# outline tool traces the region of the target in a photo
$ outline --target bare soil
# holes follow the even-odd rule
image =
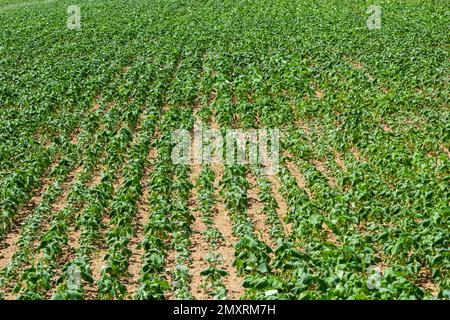
[[[229,273],[224,278],[224,284],[227,289],[227,297],[232,300],[236,300],[245,294],[245,290],[242,286],[243,278],[237,274],[237,271],[233,264],[235,259],[234,254],[234,247],[237,242],[237,238],[232,233],[232,222],[224,203],[219,194],[219,190],[217,190],[216,198],[218,199],[217,206],[217,212],[214,217],[214,225],[221,233],[224,238],[224,244],[217,250],[224,260],[223,269]],[[212,165],[212,169],[215,174],[215,180],[214,184],[218,189],[219,182],[223,176],[223,167],[219,165]]]

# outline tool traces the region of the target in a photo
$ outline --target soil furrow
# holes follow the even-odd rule
[[[272,192],[275,199],[277,203],[277,210],[276,210],[283,227],[284,232],[285,236],[291,234],[292,230],[292,224],[290,223],[286,223],[285,220],[287,216],[288,212],[288,206],[286,201],[279,190],[281,189],[281,184],[277,177],[274,175],[268,175],[267,177],[271,185]]]
[[[304,190],[310,199],[312,198],[312,194],[308,187],[307,189],[305,180],[303,176],[300,172],[296,165],[292,162],[291,161],[287,161],[286,164],[287,167],[296,180],[299,187]]]
[[[201,165],[197,164],[193,164],[191,167],[191,171],[189,179],[194,186],[192,190],[190,199],[189,200],[189,209],[195,219],[192,225],[191,246],[190,250],[191,252],[191,260],[192,260],[189,271],[191,277],[190,290],[195,299],[207,299],[208,297],[205,291],[201,289],[202,279],[201,272],[208,267],[205,257],[209,252],[209,247],[204,238],[203,234],[207,229],[206,225],[202,222],[201,215],[197,201],[198,191],[195,185],[201,171]]]
[[[129,246],[131,250],[131,255],[130,257],[128,271],[130,275],[125,281],[127,291],[131,300],[139,287],[139,280],[141,267],[143,262],[142,260],[144,256],[145,252],[143,248],[138,248],[139,244],[144,238],[144,227],[147,223],[151,214],[149,198],[150,194],[149,177],[153,169],[153,163],[156,158],[157,152],[153,147],[150,151],[146,161],[147,164],[145,168],[142,184],[142,194],[140,199],[137,204],[136,210],[135,233],[134,237],[130,241]]]
[[[254,231],[260,241],[264,242],[266,244],[274,250],[275,246],[273,239],[270,234],[270,225],[267,220],[267,216],[263,212],[264,206],[260,199],[259,199],[257,183],[255,176],[252,174],[247,174],[247,180],[250,186],[247,192],[248,205],[249,205],[247,213],[251,220],[254,227]]]
[[[217,189],[216,199],[218,199],[216,207],[217,211],[214,217],[214,224],[223,236],[224,242],[222,246],[218,250],[224,261],[223,268],[228,273],[224,278],[224,284],[227,289],[227,295],[229,299],[236,300],[243,296],[246,290],[242,287],[243,278],[237,274],[237,271],[233,264],[235,259],[234,252],[235,252],[234,247],[237,242],[237,238],[232,233],[232,222],[224,202],[222,200]],[[212,165],[211,167],[215,174],[214,186],[218,188],[220,179],[221,180],[224,173],[222,165]]]

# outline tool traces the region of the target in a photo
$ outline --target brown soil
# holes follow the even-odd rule
[[[68,247],[72,252],[68,260],[68,261],[72,260],[70,258],[74,259],[74,254],[72,253],[76,252],[79,247],[80,240],[81,236],[81,231],[74,228],[76,227],[72,226],[69,231],[68,238]]]
[[[393,131],[387,124],[383,123],[383,130],[386,132],[392,133]]]
[[[341,154],[339,152],[335,151],[335,160],[339,167],[345,171],[347,170],[346,166]]]
[[[67,202],[71,187],[75,181],[75,179],[80,172],[82,171],[82,167],[77,167],[75,170],[70,173],[66,182],[62,184],[62,189],[63,191],[59,198],[52,204],[52,211],[55,212],[60,210],[66,207]]]
[[[324,91],[320,89],[319,89],[315,91],[315,97],[320,100],[321,99],[324,97]]]
[[[306,183],[303,176],[299,171],[297,167],[293,162],[289,161],[287,161],[286,164],[287,167],[296,180],[299,187],[304,190],[310,199],[312,198],[312,194],[308,187],[307,189]]]
[[[204,258],[209,252],[209,247],[202,235],[207,229],[206,225],[201,221],[201,212],[200,212],[196,201],[197,197],[197,190],[195,186],[192,190],[191,196],[189,200],[189,210],[195,218],[192,227],[191,243],[192,243],[190,250],[191,252],[191,264],[189,269],[189,273],[191,277],[190,290],[195,299],[208,299],[208,294],[201,288],[202,280],[201,272],[208,267],[208,263]],[[194,186],[198,178],[201,172],[201,165],[191,165],[191,171],[189,179]]]
[[[359,151],[356,146],[352,145],[351,150],[352,153],[357,160],[361,162],[367,161],[367,159],[365,159],[360,155]]]
[[[232,300],[236,300],[244,295],[245,290],[242,286],[243,278],[238,275],[236,269],[233,264],[235,258],[234,255],[234,246],[237,242],[237,238],[232,233],[232,222],[227,210],[223,201],[219,201],[220,197],[218,190],[217,191],[216,198],[218,199],[217,206],[217,212],[214,217],[214,225],[221,233],[224,238],[224,242],[222,246],[218,248],[218,252],[224,260],[223,269],[229,273],[224,278],[224,284],[227,289],[227,297]],[[223,167],[219,165],[212,165],[211,167],[215,174],[215,180],[214,184],[218,189],[219,182],[222,178],[223,174]]]
[[[445,152],[450,159],[450,153],[449,149],[442,145],[441,146],[441,150],[442,148],[443,152]]]
[[[389,89],[383,86],[380,86],[380,90],[384,93],[386,94],[389,93]]]
[[[62,274],[62,269],[65,264],[73,260],[75,257],[76,252],[79,246],[81,235],[81,230],[76,230],[74,226],[70,226],[68,234],[68,242],[67,246],[63,250],[63,255],[58,261],[58,267],[55,271],[53,275],[52,280],[54,284],[52,289],[46,294],[46,299],[50,299],[56,292],[57,287],[56,283]]]
[[[216,119],[215,115],[213,118],[212,116],[211,123],[211,129],[216,130],[220,130],[220,126]]]
[[[78,142],[78,137],[80,132],[80,128],[76,128],[72,133],[70,137],[70,143],[74,145],[76,145]]]
[[[95,112],[100,106],[98,102],[101,97],[102,96],[98,95],[94,98],[93,103],[93,105],[91,109],[91,112]]]
[[[327,241],[328,241],[337,246],[340,246],[340,242],[338,240],[336,236],[333,232],[328,226],[326,223],[323,223],[322,226],[322,230],[323,228],[327,235]]]
[[[303,120],[299,119],[296,122],[297,126],[303,130],[308,137],[308,139],[309,139],[311,135],[311,131]]]
[[[349,61],[353,68],[354,68],[363,72],[367,78],[371,81],[375,80],[374,79],[374,78],[367,69],[361,62],[357,61]]]
[[[207,293],[201,288],[202,280],[200,273],[208,267],[208,263],[204,259],[209,251],[209,247],[202,235],[206,230],[207,228],[202,221],[201,216],[197,202],[198,191],[195,185],[202,169],[201,164],[197,163],[192,163],[190,167],[191,171],[189,176],[189,180],[194,186],[192,189],[191,195],[189,201],[189,210],[195,218],[192,227],[191,243],[192,243],[190,250],[191,252],[191,264],[189,270],[189,274],[191,278],[190,289],[192,296],[196,299],[207,299],[208,297]],[[191,148],[191,158],[193,161],[196,152],[200,152],[195,148]]]
[[[2,243],[0,253],[0,270],[4,269],[10,262],[14,254],[17,250],[18,249],[17,242],[18,241],[20,237],[20,232],[16,232],[12,231],[14,232],[9,233],[5,239]]]
[[[201,173],[202,165],[200,159],[196,159],[196,157],[201,151],[199,142],[194,142],[199,145],[195,145],[190,150],[190,156],[191,162],[189,180],[193,186],[189,200],[189,211],[191,212],[195,219],[192,225],[191,244],[190,250],[191,254],[191,262],[189,270],[189,274],[191,279],[190,286],[190,291],[194,298],[195,299],[208,299],[208,294],[201,287],[203,278],[200,273],[208,267],[208,262],[204,259],[209,252],[209,246],[202,235],[207,229],[206,225],[202,222],[201,215],[197,201],[198,193],[196,183]],[[198,126],[200,121],[196,115],[195,117],[195,121]],[[194,113],[198,112],[199,108],[194,108]],[[196,100],[200,100],[199,96]]]
[[[175,266],[175,258],[177,253],[175,249],[176,248],[171,248],[168,253],[165,260],[165,274],[164,276],[166,281],[170,284],[172,283],[172,271],[174,270]],[[165,295],[166,299],[171,300],[177,299],[176,298],[171,289],[170,289],[166,291]]]
[[[142,263],[142,259],[145,253],[143,248],[137,248],[139,244],[144,238],[144,228],[148,221],[151,214],[149,200],[150,188],[148,179],[153,167],[153,162],[156,158],[157,153],[156,149],[152,148],[147,158],[147,164],[145,168],[142,185],[143,185],[141,199],[138,201],[136,210],[135,235],[130,241],[129,247],[132,253],[129,262],[128,272],[130,273],[130,277],[125,280],[127,291],[131,299],[132,299],[139,286],[139,280]]]
[[[278,205],[277,212],[278,215],[282,224],[284,230],[284,234],[287,236],[291,234],[292,230],[292,224],[287,224],[285,223],[285,219],[288,213],[288,206],[284,198],[279,191],[281,187],[281,183],[275,175],[268,175],[267,177],[271,185],[273,195]]]
[[[217,97],[217,93],[215,92],[211,92],[208,99],[208,106],[209,106],[214,102]]]
[[[247,174],[247,180],[250,186],[247,191],[247,195],[249,207],[248,208],[247,213],[253,223],[255,233],[260,241],[262,241],[266,244],[273,249],[275,248],[272,237],[270,235],[270,229],[269,224],[267,220],[267,216],[264,214],[263,209],[264,205],[260,200],[258,195],[258,191],[256,177],[252,174]]]
[[[202,106],[201,105],[201,96],[198,94],[195,100],[193,109],[194,113],[196,113],[200,110]]]
[[[261,120],[260,114],[259,111],[256,111],[255,117],[256,123],[258,128],[263,128],[264,126],[262,121]]]
[[[101,278],[101,274],[102,270],[105,265],[104,257],[107,253],[108,249],[105,239],[106,239],[106,229],[101,231],[100,237],[101,241],[97,244],[96,249],[91,258],[90,268],[92,273],[93,283],[88,283],[84,284],[84,289],[86,299],[98,299],[98,290],[97,281]],[[109,225],[109,218],[105,214],[102,219],[102,225],[105,225],[107,229]]]
[[[313,160],[313,164],[318,171],[326,178],[328,183],[331,186],[329,187],[334,187],[336,186],[336,182],[330,171],[327,169],[323,163],[323,162],[315,160],[314,162]]]
[[[416,285],[430,292],[434,296],[432,297],[437,297],[437,296],[439,292],[439,288],[434,282],[433,284],[433,279],[431,271],[427,268],[421,268],[420,273],[419,271],[419,276],[416,282]]]
[[[204,257],[209,253],[209,248],[202,235],[203,232],[206,231],[206,226],[197,218],[193,224],[193,234],[191,237],[192,245],[190,249],[192,262],[189,271],[191,278],[190,289],[194,299],[208,299],[208,294],[201,288],[203,277],[199,274],[208,267],[208,264]]]

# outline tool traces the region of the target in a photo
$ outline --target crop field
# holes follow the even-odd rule
[[[450,110],[449,106],[450,14],[448,0],[363,1],[357,0],[69,0],[0,0],[0,300],[83,299],[256,299],[450,299]],[[266,173],[259,162],[195,161],[197,148],[189,146],[186,161],[174,161],[175,132],[185,132],[190,143],[201,125],[202,132],[279,132],[278,141],[272,133],[269,146],[277,151],[276,171]]]

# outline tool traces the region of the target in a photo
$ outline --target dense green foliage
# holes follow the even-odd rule
[[[247,299],[406,299],[450,298],[449,257],[450,194],[449,21],[448,1],[376,1],[382,9],[382,29],[369,31],[366,27],[368,0],[227,0],[75,1],[81,7],[81,31],[66,29],[67,7],[73,0],[35,1],[0,0],[0,238],[2,242],[19,218],[22,222],[17,249],[9,265],[0,271],[0,299],[7,290],[22,299],[88,299],[87,287],[93,285],[91,256],[101,242],[106,248],[105,266],[97,282],[99,299],[123,299],[129,294],[123,281],[128,275],[130,254],[129,241],[136,234],[133,225],[138,201],[142,195],[144,170],[151,147],[157,150],[149,180],[149,216],[140,247],[144,253],[136,299],[162,299],[169,290],[175,298],[190,299],[189,274],[192,215],[188,208],[191,189],[198,188],[197,203],[208,231],[203,235],[213,253],[222,241],[211,219],[216,202],[224,201],[237,239],[234,265],[243,282]],[[225,166],[219,193],[214,193],[214,172],[205,165],[195,185],[189,181],[190,166],[171,164],[172,132],[180,128],[191,130],[196,116],[208,123],[216,121],[221,128],[279,128],[282,132],[282,163],[276,178],[288,207],[287,221],[280,221],[270,179],[258,177],[257,185],[275,249],[260,240],[248,214],[248,174],[258,171],[248,166]],[[211,298],[227,298],[221,257],[211,254],[202,276]],[[67,271],[72,265],[81,269],[82,285],[77,291],[66,286]],[[175,268],[168,282],[164,276],[168,251],[175,250]],[[368,289],[371,265],[381,269],[378,289]],[[42,193],[41,201],[23,218],[20,213],[37,191]],[[70,230],[80,232],[79,245],[67,255]],[[55,207],[70,180],[66,207]],[[291,169],[293,164],[303,176],[305,186],[300,186]],[[282,223],[292,224],[291,233],[284,234]],[[94,176],[101,176],[99,183],[92,182]]]

